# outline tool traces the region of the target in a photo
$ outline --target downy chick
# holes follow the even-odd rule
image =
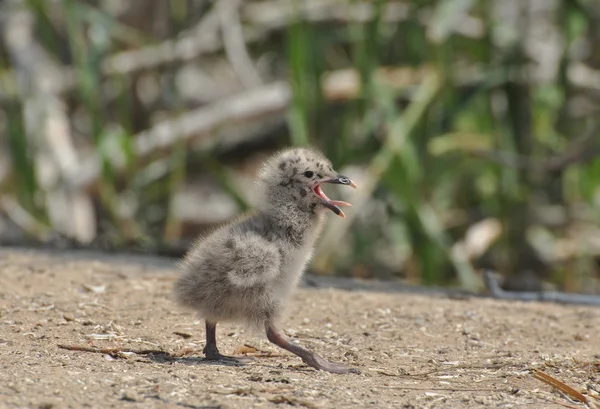
[[[216,326],[218,322],[237,322],[264,328],[269,341],[295,354],[311,367],[336,373],[344,373],[357,371],[344,365],[328,362],[316,354],[290,342],[277,328],[283,309],[312,255],[315,243],[322,229],[327,211],[331,211],[344,218],[341,206],[351,206],[347,203],[330,200],[321,189],[321,184],[328,183],[356,186],[352,180],[335,172],[330,161],[317,151],[304,148],[295,148],[278,152],[265,163],[259,174],[257,184],[259,195],[257,211],[218,229],[207,237],[198,240],[185,256],[182,265],[182,272],[174,288],[177,301],[182,305],[195,310],[206,320],[206,345],[203,351],[208,360],[236,360],[220,354],[216,344]]]

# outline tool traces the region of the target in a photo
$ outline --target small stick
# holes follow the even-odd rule
[[[244,344],[245,347],[253,349],[257,351],[258,352],[265,354],[271,354],[271,351],[266,351],[268,350],[261,349],[257,347],[247,343]]]
[[[188,339],[192,337],[192,335],[188,333],[177,331],[176,331],[172,334],[180,336],[185,339]]]
[[[197,352],[195,349],[187,347],[184,347],[172,354],[173,357],[177,357],[177,358]]]
[[[161,354],[166,354],[171,355],[167,352],[162,350],[155,350],[149,349],[145,350],[141,350],[122,348],[103,348],[89,347],[78,345],[72,345],[58,344],[59,348],[68,350],[72,351],[76,351],[96,353],[106,354],[110,355],[114,357],[121,357],[121,353],[133,353],[138,355]]]
[[[555,378],[539,370],[534,373],[535,378],[544,382],[552,386],[561,391],[572,398],[584,403],[588,405],[590,404],[589,400],[582,394],[571,387],[562,382]]]
[[[263,358],[269,358],[284,357],[285,355],[274,353],[272,351],[264,350],[250,344],[246,343],[243,346],[250,349],[255,350],[251,352],[243,352],[245,351],[240,352],[240,354],[253,356],[257,356]]]
[[[569,404],[554,400],[541,397],[541,399],[542,399],[550,403],[552,403],[571,409],[579,409],[582,407]]]
[[[437,391],[458,392],[462,391],[467,392],[503,392],[510,393],[510,390],[505,389],[483,388],[474,388],[448,387],[429,387],[407,386],[379,386],[376,388],[385,389],[410,390],[419,391]]]

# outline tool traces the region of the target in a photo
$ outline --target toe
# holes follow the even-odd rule
[[[240,357],[234,357],[230,356],[222,355],[219,353],[215,354],[206,354],[206,355],[205,359],[211,361],[218,361],[226,363],[242,364],[252,362],[252,358]]]
[[[324,359],[316,354],[312,354],[309,359],[305,360],[305,363],[314,368],[319,370],[323,370],[332,373],[342,374],[351,373],[361,373],[358,369],[350,367],[344,364],[329,362]]]

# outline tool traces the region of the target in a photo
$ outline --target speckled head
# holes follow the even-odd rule
[[[279,152],[269,159],[259,173],[258,181],[263,190],[264,200],[269,208],[284,211],[290,210],[294,208],[313,213],[318,212],[322,209],[328,209],[342,217],[346,217],[340,207],[351,206],[348,202],[330,200],[320,187],[324,183],[330,183],[348,185],[357,188],[356,184],[349,178],[335,172],[330,161],[321,153],[313,149],[303,148],[293,148]]]

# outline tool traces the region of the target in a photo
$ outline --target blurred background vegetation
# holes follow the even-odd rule
[[[345,221],[331,216],[311,267],[319,274],[403,280],[409,283],[458,286],[471,290],[480,289],[482,268],[501,273],[509,289],[532,290],[549,287],[564,291],[600,293],[600,5],[598,0],[405,0],[398,1],[300,0],[5,0],[0,2],[0,244],[99,248],[107,250],[140,251],[180,256],[194,237],[252,207],[254,201],[252,181],[262,160],[274,150],[291,145],[313,145],[324,151],[339,171],[349,175],[361,186],[357,192],[333,191],[328,195],[353,202]]]

